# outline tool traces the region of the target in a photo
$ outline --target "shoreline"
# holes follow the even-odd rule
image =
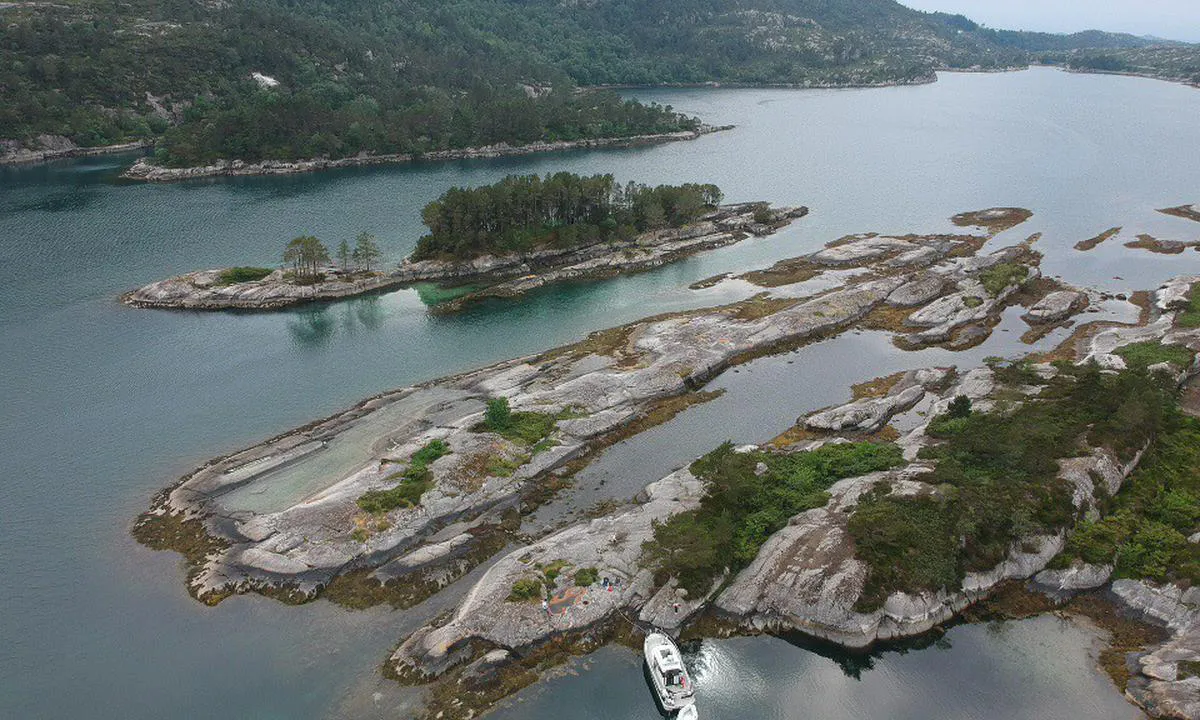
[[[563,141],[541,141],[524,145],[511,145],[503,143],[480,147],[442,150],[423,153],[371,154],[338,159],[272,160],[250,163],[239,160],[222,160],[212,165],[180,168],[168,168],[155,165],[144,157],[120,175],[123,180],[146,182],[174,182],[201,178],[290,175],[335,169],[383,165],[510,157],[575,150],[647,146],[672,142],[696,140],[703,136],[732,129],[733,125],[710,126],[702,124],[698,129],[668,133]]]
[[[180,168],[162,168],[142,158],[120,175],[121,179],[137,182],[172,182],[215,177],[244,177],[298,174],[333,169],[381,165],[507,157],[582,149],[632,147],[695,139],[707,134],[733,129],[736,125],[704,126],[696,131],[570,141],[542,142],[513,146],[503,142],[488,146],[418,153],[356,156],[351,158],[248,162],[237,160],[221,160],[211,165]],[[1186,78],[1146,72],[1071,68],[1061,64],[1031,62],[1027,65],[1002,68],[935,68],[929,77],[866,83],[764,83],[709,81],[687,83],[589,85],[588,89],[633,90],[681,89],[771,89],[802,90],[875,89],[918,86],[937,83],[937,73],[996,74],[1022,71],[1039,67],[1080,75],[1111,75],[1163,81],[1200,90],[1200,84]],[[57,160],[124,153],[154,147],[154,139],[105,146],[34,150],[23,149],[17,154],[0,156],[0,167],[32,164]]]
[[[132,142],[103,146],[32,150],[23,148],[15,153],[0,156],[0,166],[24,165],[65,159],[100,156],[111,154],[119,154],[148,148],[153,146],[153,140],[141,140]]]
[[[222,270],[196,271],[143,286],[120,296],[121,303],[136,308],[205,311],[272,311],[309,303],[333,301],[407,287],[420,283],[437,283],[450,288],[484,283],[484,287],[430,306],[435,313],[453,312],[486,298],[513,298],[540,287],[569,280],[597,280],[629,273],[643,272],[712,249],[731,245],[753,236],[768,237],[808,214],[807,206],[772,208],[767,203],[755,202],[720,206],[681,228],[649,231],[627,241],[615,240],[562,250],[544,249],[503,256],[485,255],[465,261],[405,261],[398,267],[385,273],[343,275],[335,269],[325,269],[333,279],[310,285],[299,285],[289,281],[283,270],[276,270],[261,280],[221,285]],[[770,208],[765,225],[754,218],[762,207]]]

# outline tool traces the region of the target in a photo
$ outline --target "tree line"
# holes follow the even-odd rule
[[[333,262],[328,249],[316,236],[303,235],[292,239],[287,245],[283,254],[283,263],[291,267],[293,275],[297,280],[310,282],[320,280],[322,276],[320,270]],[[335,255],[339,269],[345,274],[351,271],[372,272],[372,266],[376,266],[381,255],[375,236],[364,231],[357,236],[353,250],[345,238],[340,242]]]
[[[562,171],[544,178],[538,175],[512,175],[494,184],[475,188],[453,187],[423,209],[422,218],[430,232],[419,240],[411,257],[415,260],[437,258],[464,259],[488,253],[523,251],[546,245],[569,247],[618,238],[627,239],[639,232],[683,225],[722,202],[723,194],[717,186],[710,184],[661,185],[653,187],[632,182],[622,185],[611,175],[582,176]]]

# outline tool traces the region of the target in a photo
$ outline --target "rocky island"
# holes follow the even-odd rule
[[[562,173],[542,179],[535,176],[507,179],[487,188],[453,189],[422,212],[431,231],[399,267],[375,272],[369,264],[350,267],[351,252],[346,251],[335,265],[321,244],[307,241],[308,265],[277,269],[233,268],[199,271],[153,283],[123,295],[121,301],[133,307],[199,310],[271,310],[309,302],[337,299],[425,283],[475,288],[434,309],[449,312],[486,297],[513,297],[546,284],[568,280],[593,279],[655,268],[705,250],[731,245],[749,237],[770,235],[807,214],[806,207],[773,208],[764,202],[721,205],[721,191],[714,186],[620,186],[610,176],[580,177]]]
[[[731,366],[859,328],[885,329],[901,347],[969,347],[988,335],[1007,307],[1023,305],[1030,324],[1064,327],[1097,296],[1040,277],[1034,239],[983,252],[993,234],[845,237],[815,253],[740,277],[763,291],[729,306],[665,315],[593,334],[578,344],[380,395],[337,415],[204,465],[161,494],[133,530],[142,542],[186,555],[189,592],[209,604],[238,592],[259,592],[297,603],[321,596],[356,607],[380,603],[411,606],[495,555],[492,563],[452,612],[403,639],[385,670],[400,682],[428,685],[428,717],[467,718],[530,681],[555,657],[619,640],[649,624],[689,632],[799,631],[852,648],[926,632],[1014,581],[1028,581],[1057,595],[1108,587],[1116,602],[1169,629],[1167,644],[1140,650],[1127,681],[1131,699],[1163,717],[1194,717],[1161,708],[1197,707],[1190,663],[1200,662],[1200,604],[1190,585],[1192,516],[1159,516],[1139,505],[1200,490],[1171,469],[1194,458],[1192,385],[1200,339],[1197,277],[1180,277],[1147,296],[1138,324],[1085,323],[1050,355],[973,367],[932,367],[900,373],[859,388],[849,404],[807,414],[769,443],[753,447],[724,447],[650,485],[632,502],[539,534],[521,530],[521,518],[556,493],[570,493],[569,478],[606,447],[714,397],[704,385]],[[1024,219],[1016,208],[970,216],[982,226],[1013,227]]]

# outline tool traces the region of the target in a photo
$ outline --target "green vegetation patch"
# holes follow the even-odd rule
[[[825,505],[829,498],[827,488],[840,479],[896,467],[903,463],[901,450],[892,443],[853,443],[829,445],[809,452],[783,454],[760,451],[738,453],[729,441],[692,464],[691,471],[705,483],[706,493],[698,508],[654,525],[654,538],[643,545],[643,554],[657,569],[660,583],[673,575],[693,598],[708,591],[714,580],[728,568],[733,573],[749,565],[769,536],[785,526],[791,517],[803,511]],[[761,462],[767,467],[760,476],[755,470]]]
[[[863,496],[848,524],[858,556],[871,567],[858,609],[865,612],[878,608],[890,593],[957,588],[966,572],[988,570],[1004,560],[1015,543],[1032,535],[1055,532],[1073,523],[1076,513],[1069,484],[1057,477],[1059,459],[1083,453],[1085,445],[1110,447],[1126,461],[1162,430],[1173,413],[1174,399],[1168,386],[1138,369],[1109,376],[1093,365],[1080,368],[1066,367],[1033,398],[1008,411],[979,413],[956,401],[954,416],[944,415],[933,420],[927,433],[943,442],[922,452],[922,457],[938,461],[933,471],[923,479],[938,489],[934,496],[897,498],[882,488]],[[1023,380],[1018,369],[1013,379]]]
[[[384,490],[369,490],[358,498],[357,504],[363,511],[371,513],[383,513],[397,508],[414,507],[419,504],[421,497],[433,485],[433,478],[428,466],[438,459],[450,453],[450,447],[443,440],[433,440],[414,453],[410,459],[409,466],[403,471],[390,475],[386,481],[398,482],[397,486]]]
[[[599,570],[594,567],[582,568],[575,573],[573,578],[576,586],[583,587],[589,587],[595,584],[599,579]]]
[[[1192,584],[1200,583],[1200,546],[1186,541],[1189,536],[1200,530],[1200,421],[1173,412],[1166,427],[1119,493],[1109,500],[1102,519],[1082,522],[1069,539],[1065,550],[1055,561],[1056,566],[1065,567],[1075,560],[1096,564],[1115,564],[1114,576],[1120,578],[1148,579],[1160,582],[1170,581]]]
[[[1023,265],[1012,263],[999,263],[986,269],[980,274],[979,279],[986,291],[993,297],[1000,295],[1005,289],[1011,286],[1021,286],[1028,277],[1028,269]]]
[[[1191,328],[1200,327],[1200,282],[1192,286],[1187,304],[1182,310],[1178,316],[1176,322],[1180,327]]]
[[[217,281],[221,285],[229,285],[262,280],[271,274],[273,270],[269,268],[253,267],[234,267],[223,270],[219,275]]]
[[[545,593],[542,580],[537,578],[521,578],[514,582],[509,595],[506,601],[513,602],[524,602],[537,599],[543,597]]]
[[[535,447],[554,430],[561,415],[523,411],[514,412],[510,408],[507,398],[499,397],[488,401],[483,423],[476,427],[477,431],[493,432],[514,442]]]
[[[1149,341],[1122,346],[1113,352],[1123,358],[1130,367],[1143,369],[1156,364],[1167,362],[1181,369],[1186,369],[1190,367],[1194,359],[1192,351],[1182,346],[1162,344],[1156,341]]]

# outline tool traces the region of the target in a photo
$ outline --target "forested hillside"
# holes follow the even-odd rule
[[[1082,48],[1142,49],[1149,41],[1122,35],[1087,33],[1069,36],[997,31],[979,27],[964,17],[914,11],[887,0],[276,0],[64,0],[0,4],[0,137],[36,145],[39,134],[61,135],[85,147],[141,138],[158,138],[160,163],[187,166],[220,158],[271,159],[353,155],[359,152],[418,152],[491,143],[623,136],[686,129],[695,123],[667,110],[624,102],[612,93],[576,92],[581,85],[719,82],[842,85],[922,81],[941,67],[1007,67]]]

